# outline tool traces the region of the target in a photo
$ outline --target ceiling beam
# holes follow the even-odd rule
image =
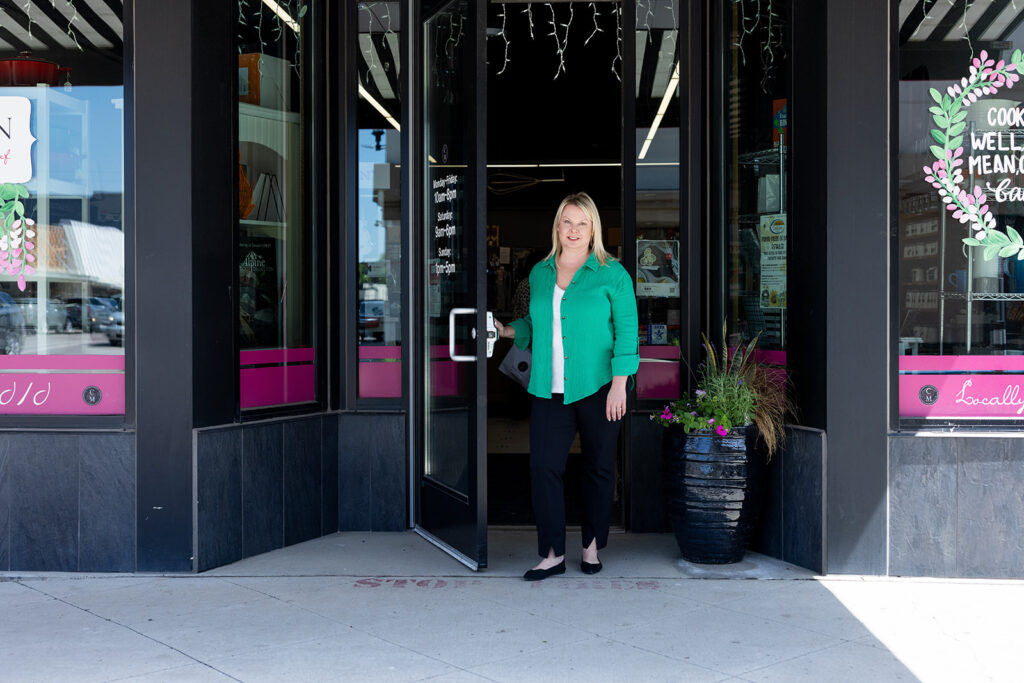
[[[1024,8],[1014,19],[1013,19],[1000,36],[1000,40],[1007,40],[1014,33],[1024,20]]]
[[[80,3],[77,7],[78,13],[92,28],[97,33],[112,44],[114,51],[123,52],[123,36],[119,34],[112,28],[86,3]],[[124,15],[120,12],[116,12],[119,17]]]
[[[110,10],[114,14],[123,20],[123,0],[101,0]]]
[[[25,43],[19,38],[9,31],[6,27],[0,26],[0,39],[1,39],[10,44],[19,52],[31,51],[30,46]]]
[[[32,37],[46,45],[48,49],[63,49],[63,47],[46,31],[40,27],[34,32],[31,31],[29,18],[25,15],[23,8],[16,5],[10,0],[0,0],[0,10],[2,10],[16,23],[24,30],[32,35]]]
[[[68,34],[67,27],[69,23],[69,19],[60,12],[54,6],[47,2],[37,2],[32,2],[32,10],[41,12],[64,34]],[[91,41],[91,39],[80,30],[76,30],[78,43],[87,49],[96,50],[101,49]],[[85,4],[80,2],[79,6]]]
[[[970,30],[969,34],[969,38],[972,42],[980,39],[984,33],[994,21],[1010,4],[1014,0],[995,0],[982,15]]]
[[[929,38],[933,40],[942,41],[949,33],[953,28],[963,22],[966,10],[968,4],[968,0],[955,0],[955,4],[949,9],[930,34]]]
[[[925,0],[919,0],[914,8],[908,16],[902,27],[900,27],[899,44],[902,45],[910,41],[910,39],[918,29],[926,16],[924,5]]]

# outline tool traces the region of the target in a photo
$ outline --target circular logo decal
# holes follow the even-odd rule
[[[937,388],[932,385],[923,385],[919,392],[919,400],[925,405],[932,405],[937,402],[939,395]]]
[[[94,406],[100,403],[102,399],[102,392],[97,386],[88,386],[83,393],[83,399],[86,404],[90,406]]]
[[[442,163],[448,163],[449,155],[449,151],[447,143],[442,145],[441,155],[441,159]]]

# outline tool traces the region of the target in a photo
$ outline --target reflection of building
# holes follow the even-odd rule
[[[40,279],[81,282],[111,290],[122,291],[124,287],[124,260],[121,256],[125,247],[124,234],[120,229],[77,221],[66,221],[59,225],[40,226],[40,232],[46,232],[50,252],[46,256],[46,266],[38,271]]]

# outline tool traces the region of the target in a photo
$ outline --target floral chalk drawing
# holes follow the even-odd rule
[[[20,291],[26,290],[26,276],[34,273],[36,257],[34,253],[36,233],[34,221],[25,217],[25,207],[21,200],[30,196],[27,188],[22,184],[0,183],[0,270],[10,276],[18,276],[17,285]]]
[[[936,160],[929,166],[924,167],[925,179],[936,189],[952,217],[969,226],[973,233],[961,241],[972,247],[984,247],[984,257],[987,261],[997,256],[1024,259],[1024,240],[1018,232],[1008,225],[1005,232],[997,230],[995,217],[989,209],[987,196],[981,186],[977,185],[970,191],[963,188],[964,132],[966,128],[967,108],[982,98],[1011,87],[1020,80],[1024,67],[1024,56],[1020,50],[1014,50],[1009,64],[1004,60],[994,61],[984,49],[971,63],[968,76],[961,78],[960,82],[948,87],[944,95],[934,88],[929,91],[936,105],[929,108],[937,128],[930,131],[936,144],[929,147]]]

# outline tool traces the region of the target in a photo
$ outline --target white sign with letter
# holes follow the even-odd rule
[[[13,96],[0,96],[0,183],[26,183],[32,179],[31,146],[36,139],[32,136],[30,127],[31,103],[28,98]]]

